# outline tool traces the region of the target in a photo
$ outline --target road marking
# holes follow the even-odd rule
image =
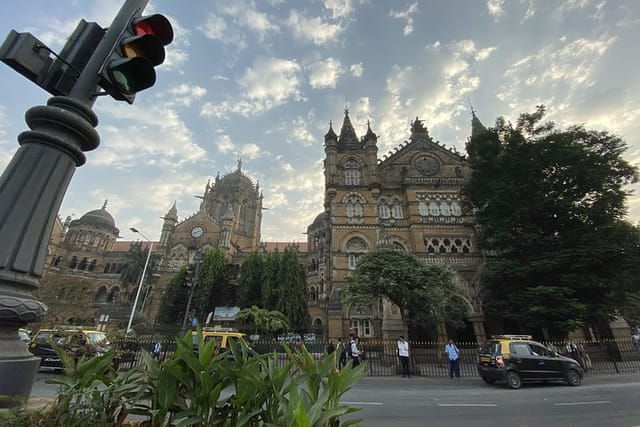
[[[552,405],[557,406],[567,406],[580,405],[584,405],[607,404],[612,402],[610,401],[589,401],[587,402],[573,402],[555,403]]]
[[[348,402],[342,401],[339,403],[347,405],[368,405],[383,406],[383,403],[381,402]]]
[[[497,404],[489,403],[440,403],[436,405],[442,407],[497,407]]]

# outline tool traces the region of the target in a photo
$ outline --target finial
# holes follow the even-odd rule
[[[329,124],[331,130],[332,128],[332,120],[329,120]]]
[[[242,163],[242,161],[238,153],[237,158],[237,171],[241,171]]]
[[[472,115],[475,116],[475,111],[469,98],[468,97],[468,101],[471,112]]]
[[[106,210],[107,202],[108,204],[108,199],[105,199],[104,203],[102,207],[103,210]]]

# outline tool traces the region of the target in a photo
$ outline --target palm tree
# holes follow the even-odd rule
[[[290,329],[290,323],[286,316],[281,312],[274,310],[272,311],[254,306],[240,310],[237,315],[237,320],[249,323],[253,325],[255,334],[263,333],[270,334],[274,334],[280,331],[284,331]]]

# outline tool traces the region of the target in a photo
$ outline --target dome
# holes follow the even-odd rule
[[[254,192],[256,191],[255,186],[251,179],[249,178],[240,171],[236,169],[236,171],[226,175],[220,181],[215,184],[215,189],[218,191],[222,190],[223,191],[227,189],[233,193],[249,191]]]
[[[81,224],[85,225],[89,225],[111,229],[116,229],[114,218],[106,210],[106,206],[102,206],[104,207],[100,209],[93,210],[84,214],[78,221]]]

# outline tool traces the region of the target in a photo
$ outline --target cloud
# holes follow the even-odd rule
[[[247,143],[249,144],[245,144],[240,147],[240,156],[248,158],[252,160],[256,159],[260,157],[262,153],[260,148],[257,144],[253,143]]]
[[[359,63],[353,64],[350,66],[350,70],[351,74],[355,77],[362,77],[364,70],[363,63],[361,62]]]
[[[389,15],[394,18],[402,19],[406,21],[406,23],[403,29],[403,34],[406,36],[412,33],[414,29],[414,20],[413,15],[419,13],[418,3],[414,2],[406,7],[406,9],[402,10],[395,11],[395,10],[390,11]]]
[[[333,19],[342,18],[348,17],[353,12],[353,8],[351,0],[324,0],[324,4],[325,8],[331,10]]]
[[[489,13],[494,19],[497,22],[503,17],[504,13],[503,7],[504,3],[504,0],[487,0],[486,6]]]
[[[167,93],[171,96],[170,103],[185,106],[190,106],[192,102],[199,99],[203,97],[207,92],[206,88],[199,86],[195,85],[191,85],[183,83],[168,90]]]
[[[307,17],[302,12],[292,9],[286,22],[296,38],[309,41],[319,46],[325,45],[336,41],[343,29],[339,24],[334,24],[323,21],[321,17]]]
[[[215,143],[219,151],[225,154],[229,153],[235,149],[235,145],[232,141],[230,136],[225,134],[226,135],[220,135],[217,139]]]
[[[338,80],[344,72],[342,65],[338,59],[334,58],[327,58],[327,59],[313,63],[308,67],[310,71],[309,78],[309,83],[314,89],[325,88],[335,88]]]

